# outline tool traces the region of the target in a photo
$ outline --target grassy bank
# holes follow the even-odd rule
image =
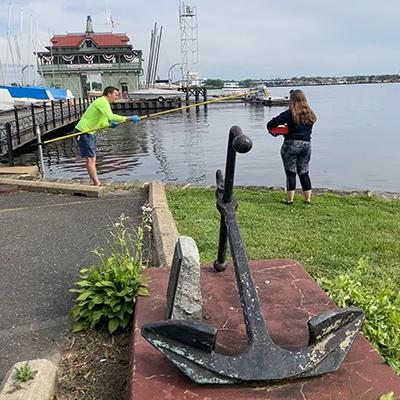
[[[380,353],[385,361],[400,375],[400,272],[400,200],[386,201],[367,196],[346,197],[329,194],[313,197],[313,206],[304,205],[302,197],[296,195],[293,207],[282,204],[286,194],[280,192],[236,190],[234,194],[239,204],[236,214],[249,260],[280,258],[295,259],[309,272],[340,307],[360,307],[365,311],[366,319],[361,332]],[[214,189],[190,188],[182,190],[167,191],[168,204],[177,224],[179,234],[193,237],[199,249],[201,263],[212,263],[217,255],[220,214],[216,211]]]
[[[239,203],[237,215],[247,254],[249,259],[289,258],[298,261],[314,277],[332,278],[338,275],[354,271],[362,257],[373,269],[376,277],[373,281],[373,290],[378,290],[382,281],[391,277],[398,291],[400,284],[400,200],[386,201],[366,196],[346,197],[328,194],[312,197],[312,207],[303,204],[303,197],[296,195],[293,208],[280,203],[285,197],[284,192],[235,190],[234,195]],[[178,190],[167,190],[168,203],[177,225],[180,234],[193,237],[199,249],[201,263],[212,263],[217,255],[219,224],[220,216],[215,205],[215,190],[211,188],[187,188]]]

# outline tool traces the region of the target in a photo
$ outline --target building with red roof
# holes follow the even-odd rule
[[[142,51],[133,49],[126,34],[112,33],[95,33],[93,29],[93,23],[89,15],[86,21],[86,31],[82,33],[55,34],[50,41],[52,46],[46,46],[47,51],[36,53],[38,64],[38,72],[43,76],[45,87],[58,87],[71,90],[75,97],[88,97],[88,81],[91,75],[100,75],[102,87],[113,86],[119,88],[123,96],[127,96],[128,90],[136,90],[139,86],[139,77],[143,74],[142,63]]]

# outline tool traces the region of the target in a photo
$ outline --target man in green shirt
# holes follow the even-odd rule
[[[104,89],[103,95],[91,103],[78,123],[75,127],[74,133],[83,132],[102,127],[110,124],[112,129],[113,128],[117,127],[117,122],[122,122],[131,121],[135,122],[140,120],[139,116],[135,115],[130,117],[125,117],[118,115],[112,113],[110,103],[111,103],[118,99],[119,91],[116,87],[109,86]],[[97,138],[95,134],[96,130],[80,135],[76,137],[80,152],[80,155],[86,159],[86,166],[90,179],[90,185],[100,186],[101,184],[97,176],[96,167],[96,148]]]

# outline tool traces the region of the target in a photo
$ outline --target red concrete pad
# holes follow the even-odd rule
[[[166,293],[169,276],[169,268],[152,268],[145,271],[150,276],[149,285],[150,297],[139,297],[136,306],[131,348],[131,360],[128,393],[128,400],[175,399],[183,400],[190,399],[202,400],[295,399],[323,400],[328,399],[351,399],[351,391],[356,399],[366,392],[363,398],[372,399],[390,391],[395,392],[395,398],[400,397],[400,377],[387,365],[381,363],[382,358],[363,336],[359,334],[341,366],[337,372],[309,378],[265,386],[211,385],[201,385],[193,382],[141,336],[140,328],[144,324],[166,319]],[[250,261],[251,268],[271,337],[278,346],[290,350],[301,348],[308,344],[307,320],[322,312],[336,307],[333,303],[300,264],[292,260],[276,259],[274,260]],[[247,348],[247,341],[242,313],[233,266],[229,265],[227,271],[216,273],[210,263],[202,266],[201,282],[203,301],[203,322],[218,328],[216,352],[228,355],[240,354]]]

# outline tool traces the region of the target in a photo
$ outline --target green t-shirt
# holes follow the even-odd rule
[[[126,121],[126,117],[120,116],[112,113],[110,104],[107,100],[105,96],[101,96],[90,104],[86,111],[78,123],[75,128],[81,132],[102,127],[108,125],[110,121],[121,122]],[[90,134],[95,134],[96,130],[91,132],[87,132]]]

